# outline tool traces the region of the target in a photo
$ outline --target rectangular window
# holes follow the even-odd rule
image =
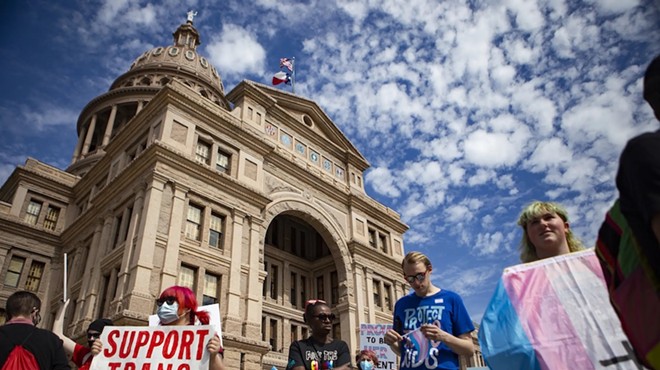
[[[262,297],[265,298],[266,298],[267,294],[267,288],[269,285],[269,278],[270,278],[267,274],[266,277],[262,286]],[[269,264],[268,262],[264,262],[264,271],[267,273],[269,270]],[[262,329],[265,329],[263,327],[262,325]],[[265,337],[263,340],[265,341]]]
[[[47,211],[44,222],[44,228],[48,230],[54,231],[56,227],[59,216],[60,210],[59,208],[51,206],[47,207]]]
[[[332,271],[330,275],[331,281],[331,303],[333,304],[337,304],[338,302],[338,276],[337,271]]]
[[[195,160],[200,163],[208,165],[210,164],[210,151],[211,145],[201,140],[200,139],[197,143],[195,151]]]
[[[295,307],[296,305],[297,299],[297,295],[296,286],[298,282],[297,275],[295,272],[291,272],[290,277],[290,282],[291,286],[290,291],[290,301],[291,305]]]
[[[302,326],[301,335],[302,339],[307,339],[309,336],[309,331],[308,327],[304,326],[303,328]]]
[[[122,225],[122,221],[123,217],[122,215],[118,215],[115,219],[115,225],[113,241],[113,248],[115,247],[121,242],[119,237]]]
[[[291,331],[290,342],[292,343],[298,340],[299,340],[298,333],[298,326],[292,324],[291,327]]]
[[[37,201],[31,200],[28,205],[26,212],[25,221],[31,224],[36,225],[38,220],[42,205],[42,203]]]
[[[388,252],[387,240],[386,235],[378,233],[380,234],[378,236],[381,250],[385,253],[389,253]]]
[[[391,311],[392,309],[392,292],[391,285],[386,283],[384,283],[384,292],[385,308],[386,308]]]
[[[341,340],[341,328],[339,323],[335,323],[337,324],[333,324],[332,327],[333,339],[337,340]]]
[[[5,278],[4,284],[14,288],[18,286],[23,267],[25,263],[25,258],[16,256],[12,256]]]
[[[122,241],[126,241],[127,240],[131,222],[132,218],[132,214],[133,210],[131,206],[129,209],[128,207],[126,214],[127,214],[127,218],[126,225],[123,226],[123,230]]]
[[[323,276],[319,276],[316,280],[317,297],[316,298],[321,300],[325,300],[324,295],[324,278]]]
[[[271,346],[271,350],[275,351],[279,351],[282,350],[278,348],[277,343],[278,334],[277,331],[277,320],[273,319],[270,319],[270,337],[269,342]]]
[[[373,248],[377,248],[376,243],[376,231],[372,229],[370,229],[368,230],[369,240],[369,245]]]
[[[270,282],[270,298],[275,299],[277,299],[278,283],[278,266],[276,265],[271,265]]]
[[[223,231],[224,217],[216,214],[211,214],[210,224],[209,231],[209,245],[216,248],[223,249]]]
[[[256,113],[257,118],[256,122],[259,124],[263,123],[262,122],[262,114],[259,112]]]
[[[218,302],[218,277],[214,275],[206,273],[205,276],[202,305],[208,305],[213,304]]]
[[[194,290],[195,276],[196,272],[193,268],[181,265],[179,271],[178,281],[178,285],[190,288],[192,290]]]
[[[188,209],[186,227],[185,233],[186,237],[194,240],[200,240],[201,223],[202,213],[202,208],[189,203]]]
[[[300,277],[300,298],[301,306],[303,303],[307,301],[307,297],[306,293],[307,289],[307,277],[301,274]]]
[[[248,107],[247,118],[251,120],[252,120],[253,116],[253,113],[254,111],[252,107]]]
[[[377,307],[382,308],[381,298],[380,287],[380,282],[376,280],[373,280],[372,283],[373,283],[372,288],[373,286],[373,297],[374,303]]]
[[[267,319],[265,316],[262,316],[262,321],[261,325],[262,329],[262,340],[265,341],[266,341],[266,337],[267,331],[266,329]]]
[[[299,248],[300,252],[300,256],[301,258],[305,258],[307,257],[306,248],[306,236],[305,231],[301,231],[299,241],[300,239],[300,246]]]
[[[25,286],[25,290],[31,291],[33,292],[37,292],[39,288],[40,282],[42,278],[45,266],[45,263],[36,261],[33,261],[29,270]]]
[[[223,173],[229,173],[230,165],[230,155],[222,150],[218,150],[217,154],[216,163],[216,170]]]

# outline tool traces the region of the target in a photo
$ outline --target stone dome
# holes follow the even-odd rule
[[[173,79],[177,79],[196,90],[203,96],[212,100],[224,107],[228,108],[224,94],[224,88],[221,77],[213,65],[204,57],[198,54],[196,49],[200,42],[199,32],[192,26],[192,21],[189,20],[183,24],[173,33],[174,41],[173,45],[156,47],[143,53],[132,64],[129,71],[117,78],[112,85],[109,90],[135,86],[152,87],[160,87],[165,85]]]

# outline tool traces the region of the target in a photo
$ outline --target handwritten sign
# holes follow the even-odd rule
[[[379,361],[378,369],[383,369],[392,370],[397,369],[397,356],[384,341],[384,334],[394,326],[391,324],[360,324],[360,350],[371,350],[375,352]]]
[[[208,370],[210,353],[206,350],[207,343],[216,334],[213,326],[205,326],[171,326],[149,327],[106,327],[103,331],[100,338],[103,344],[103,349],[100,354],[94,357],[90,370]]]

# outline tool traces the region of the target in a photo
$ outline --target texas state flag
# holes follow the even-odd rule
[[[632,348],[610,303],[601,268],[595,252],[591,249],[526,264],[518,265],[505,269],[494,294],[483,316],[478,335],[483,357],[491,370],[540,370],[643,369],[633,354]]]
[[[277,85],[283,83],[289,84],[291,83],[291,79],[290,74],[280,71],[275,74],[272,79],[272,83],[273,85]]]

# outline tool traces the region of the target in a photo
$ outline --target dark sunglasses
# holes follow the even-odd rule
[[[320,321],[324,321],[328,320],[330,321],[334,321],[336,318],[335,314],[331,313],[332,314],[320,314],[313,316],[319,319]]]
[[[420,282],[424,281],[425,278],[428,271],[427,269],[427,271],[413,275],[406,275],[405,278],[406,281],[411,284],[416,280],[416,281]]]
[[[156,303],[158,306],[162,306],[165,301],[168,305],[172,305],[175,302],[177,302],[176,297],[170,296],[166,296],[168,297],[164,297],[156,299]]]
[[[99,338],[100,337],[100,333],[88,333],[87,336],[88,340],[91,341],[92,341]]]
[[[309,300],[305,302],[305,309],[307,309],[307,307],[311,305],[313,306],[317,304],[328,304],[324,301],[319,299],[314,299],[316,300]]]

